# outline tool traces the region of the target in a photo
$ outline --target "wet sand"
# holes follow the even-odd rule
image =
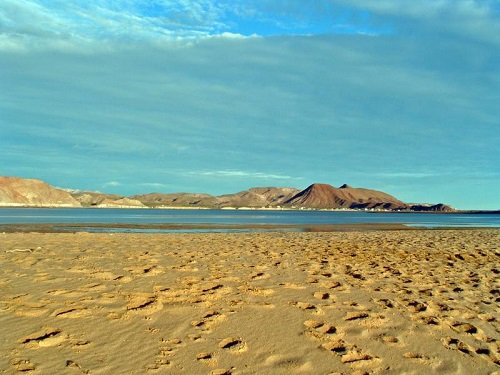
[[[475,230],[419,230],[312,233],[165,234],[0,233],[0,371],[7,374],[256,374],[499,374],[499,315],[500,229]]]
[[[418,230],[419,228],[397,223],[369,223],[347,224],[154,224],[150,223],[144,224],[116,223],[118,224],[100,223],[53,223],[51,224],[0,224],[0,233],[29,233],[33,232],[44,233],[109,232],[117,232],[160,233],[193,232],[197,231],[202,232],[268,232],[272,231],[277,232],[336,232],[359,231],[392,230]],[[439,228],[442,229],[453,229],[451,228]]]

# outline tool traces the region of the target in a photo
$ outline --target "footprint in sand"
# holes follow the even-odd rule
[[[131,314],[148,315],[155,313],[163,308],[163,304],[158,299],[155,295],[147,294],[136,294],[134,295],[129,295],[128,297],[127,310],[127,314]]]
[[[380,299],[374,299],[373,301],[380,306],[385,309],[391,309],[395,307],[394,303],[391,300],[384,298]]]
[[[229,369],[216,369],[211,371],[210,371],[209,375],[231,375],[232,373],[233,372]]]
[[[300,309],[305,310],[315,310],[317,309],[316,306],[310,303],[306,302],[292,302],[292,306],[293,305]]]
[[[326,299],[330,298],[330,294],[326,292],[325,292],[318,291],[313,293],[314,298],[322,300],[328,300]]]
[[[321,346],[324,349],[340,357],[342,363],[349,364],[365,361],[373,361],[378,360],[378,358],[363,352],[354,345],[350,345],[338,336],[337,328],[334,326],[324,322],[315,320],[306,320],[304,323],[306,330],[305,334],[323,342]]]
[[[341,357],[342,364],[343,363],[349,364],[357,362],[364,361],[376,360],[376,358],[368,354],[362,352],[360,349],[353,345],[348,344],[341,339],[337,339],[324,343],[322,346],[322,348],[337,355]]]
[[[17,372],[27,373],[28,374],[33,372],[36,371],[36,366],[28,359],[13,359],[15,360],[11,361],[11,365],[17,370]]]
[[[403,355],[403,357],[408,359],[423,360],[429,360],[430,358],[420,353],[414,352],[405,352]]]
[[[52,316],[59,318],[66,318],[71,319],[78,318],[86,316],[88,316],[91,314],[89,310],[88,309],[84,307],[79,306],[77,307],[73,307],[55,310],[52,314]]]
[[[327,323],[315,320],[306,320],[304,323],[306,330],[305,334],[313,337],[317,339],[322,340],[327,339],[331,335],[336,333],[337,331],[336,327]]]
[[[439,319],[437,317],[430,315],[431,316],[426,316],[418,317],[418,319],[417,320],[423,324],[433,326],[437,326],[441,324]]]
[[[245,342],[241,339],[239,338],[235,338],[229,337],[231,338],[226,338],[222,340],[218,343],[219,348],[223,349],[228,350],[234,353],[239,353],[243,352],[247,350],[247,346]]]
[[[168,339],[160,339],[159,351],[155,357],[155,362],[147,366],[146,370],[150,373],[163,373],[165,367],[171,366],[171,360],[172,358],[178,350],[179,347],[184,346],[182,340],[178,338]]]
[[[84,369],[76,362],[72,360],[67,360],[66,363],[66,368],[76,370],[83,374],[89,374],[90,372],[89,370],[85,369]]]
[[[33,333],[19,340],[19,342],[27,347],[27,348],[34,349],[42,347],[50,347],[59,345],[67,339],[67,337],[60,329],[56,329],[47,327],[39,331]]]
[[[423,312],[427,310],[427,305],[424,303],[414,300],[416,301],[410,301],[407,305],[410,311],[414,313],[419,313]]]
[[[478,329],[473,325],[472,324],[458,321],[455,321],[450,324],[451,328],[457,332],[462,333],[474,334],[478,333]]]
[[[202,362],[211,360],[212,358],[213,360],[213,354],[211,353],[205,352],[201,352],[197,354],[196,358],[198,361],[202,361]]]
[[[444,337],[441,341],[445,347],[445,348],[459,351],[466,354],[471,354],[471,349],[468,345],[461,341],[455,338],[448,337]]]
[[[217,324],[226,319],[226,316],[216,311],[209,311],[204,314],[200,320],[196,320],[191,322],[192,326],[204,333],[210,333],[213,326]]]
[[[267,279],[271,277],[269,274],[265,274],[264,272],[260,272],[253,274],[250,276],[252,280],[260,280]]]
[[[342,363],[349,364],[365,361],[372,361],[379,360],[375,357],[363,352],[355,346],[347,343],[338,336],[337,328],[334,326],[324,322],[315,320],[306,320],[304,323],[306,330],[305,334],[323,342],[321,346],[324,349],[340,357]]]
[[[383,342],[387,344],[396,344],[400,341],[399,340],[397,337],[389,335],[385,335],[381,337],[382,342]]]
[[[369,317],[369,314],[366,312],[360,311],[356,311],[354,312],[349,312],[344,316],[344,320],[347,321],[351,321],[365,319]]]

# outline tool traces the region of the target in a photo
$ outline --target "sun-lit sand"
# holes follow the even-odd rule
[[[488,374],[499,373],[499,284],[500,229],[444,230],[307,233],[215,234],[36,234],[16,233],[0,234],[0,370],[7,375],[22,372],[30,374]]]

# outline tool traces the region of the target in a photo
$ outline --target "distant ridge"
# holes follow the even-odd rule
[[[147,206],[152,207],[166,206],[169,207],[183,207],[232,208],[245,207],[251,208],[274,207],[279,206],[298,192],[300,191],[294,188],[264,187],[257,187],[236,193],[214,196],[207,194],[185,193],[179,193],[167,194],[155,193],[140,195],[135,195],[130,198],[139,200]]]
[[[114,208],[214,208],[218,209],[241,208],[279,208],[302,209],[348,209],[365,210],[449,212],[455,210],[449,206],[441,203],[433,205],[427,204],[407,204],[388,194],[380,191],[362,188],[355,188],[345,184],[337,188],[325,183],[318,183],[312,184],[303,190],[289,187],[256,187],[236,193],[217,196],[195,193],[154,193],[135,195],[127,197],[119,195],[75,190],[60,189],[53,187],[42,181],[38,180],[15,177],[0,177],[0,206],[43,207],[91,207]]]

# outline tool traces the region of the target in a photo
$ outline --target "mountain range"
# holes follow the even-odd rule
[[[355,188],[345,184],[337,188],[327,184],[315,183],[303,190],[287,187],[257,187],[236,193],[216,196],[197,193],[152,193],[139,195],[127,196],[97,192],[86,192],[56,188],[40,180],[15,177],[0,177],[0,206],[41,207],[84,207],[117,208],[211,208],[219,209],[236,208],[256,208],[319,209],[345,209],[403,211],[423,211],[442,212],[455,211],[449,206],[441,203],[433,205],[429,204],[408,204],[384,192],[363,188]]]

